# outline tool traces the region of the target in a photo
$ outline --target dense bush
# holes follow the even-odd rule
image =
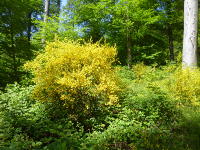
[[[26,64],[26,67],[30,69],[33,73],[35,77],[34,78],[36,85],[34,89],[34,97],[37,99],[42,101],[59,103],[65,107],[68,113],[70,118],[76,121],[81,122],[86,122],[82,119],[86,119],[94,118],[101,115],[103,112],[103,105],[111,105],[117,103],[118,99],[117,93],[119,92],[117,77],[113,68],[112,64],[115,63],[116,52],[116,48],[95,44],[89,44],[91,43],[80,45],[82,44],[67,41],[65,42],[56,41],[48,44],[44,52],[37,56],[35,60]]]
[[[183,117],[180,119],[182,120],[179,125],[177,129],[178,136],[176,137],[180,139],[181,143],[181,144],[189,149],[196,150],[200,149],[200,110],[199,106],[193,107],[190,106],[188,109],[188,107],[184,107],[182,111],[183,113]]]
[[[109,118],[110,124],[107,129],[102,132],[94,132],[88,136],[86,144],[88,146],[90,146],[94,149],[99,149],[103,147],[105,149],[155,149],[169,149],[174,146],[172,141],[173,137],[173,128],[176,124],[179,119],[180,115],[179,111],[176,109],[176,105],[170,99],[159,87],[155,86],[151,86],[143,84],[144,83],[139,84],[132,81],[131,85],[125,89],[124,94],[123,101],[121,101],[120,108],[116,108],[118,111],[115,117]]]
[[[199,106],[200,104],[200,70],[198,69],[192,69],[186,68],[188,69],[180,70],[182,69],[177,69],[177,71],[172,75],[170,79],[171,81],[169,84],[168,89],[170,89],[171,93],[176,100],[178,101],[180,105],[190,105]]]
[[[8,86],[5,93],[1,93],[0,98],[0,149],[20,150],[33,149],[38,149],[44,147],[50,143],[55,142],[59,139],[63,138],[67,139],[73,143],[77,145],[81,135],[74,129],[72,124],[63,113],[60,109],[55,107],[51,103],[43,104],[39,102],[34,100],[31,96],[31,92],[33,88],[32,86],[28,87],[22,87],[16,84]],[[55,115],[62,116],[58,118]]]
[[[0,145],[3,146],[13,145],[17,139],[21,139],[21,140],[22,144],[25,139],[26,141],[28,136],[25,134],[20,134],[25,130],[29,130],[31,126],[30,125],[27,129],[27,124],[31,125],[29,121],[33,120],[37,117],[33,114],[29,113],[31,109],[29,109],[33,104],[34,106],[34,101],[31,99],[29,94],[33,87],[25,88],[21,88],[16,84],[7,87],[7,92],[3,94],[0,95],[0,119],[1,117],[0,124],[0,128],[1,136]],[[27,146],[26,144],[19,146],[22,147],[25,145]],[[33,139],[27,140],[31,142],[33,141],[31,140]],[[31,145],[29,142],[28,145],[30,144]],[[21,144],[21,143],[17,143],[20,144]]]

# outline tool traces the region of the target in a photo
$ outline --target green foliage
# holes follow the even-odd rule
[[[164,64],[167,53],[163,51],[167,45],[166,40],[162,40],[165,38],[156,29],[152,28],[159,20],[161,18],[155,10],[156,9],[154,5],[155,2],[147,0],[119,0],[121,1],[105,0],[85,1],[79,0],[75,1],[73,0],[69,0],[66,9],[67,13],[71,15],[71,22],[73,22],[77,28],[81,26],[84,29],[81,35],[86,41],[92,38],[95,43],[101,39],[105,39],[109,44],[113,45],[117,45],[118,54],[120,61],[124,64],[126,63],[127,55],[127,45],[129,41],[130,47],[134,63],[142,61],[146,63],[151,64],[157,62],[160,64]]]
[[[30,92],[32,91],[32,87],[26,88],[21,88],[16,84],[7,87],[7,92],[3,94],[0,95],[0,104],[1,102],[0,111],[1,118],[0,127],[1,140],[0,144],[3,148],[3,146],[8,146],[14,149],[14,146],[17,150],[18,149],[29,146],[33,143],[32,139],[29,139],[27,134],[22,134],[25,130],[29,130],[28,128],[32,127],[31,126],[30,120],[37,118],[38,114],[34,115],[34,113],[30,113],[30,108],[33,104],[34,106],[34,102],[30,97]],[[43,116],[39,116],[38,118],[42,117]],[[29,123],[30,127],[26,125],[28,125]],[[27,129],[25,128],[28,127]]]
[[[176,132],[180,132],[180,136],[176,138],[181,138],[182,142],[183,145],[189,149],[196,150],[198,150],[200,147],[200,118],[200,108],[198,107],[188,107],[190,108],[185,107],[182,109],[183,115],[185,117],[183,117],[181,122],[178,127],[179,130]]]
[[[82,111],[82,115],[79,111],[69,112],[67,107],[60,100],[52,101],[39,101],[33,99],[31,93],[35,90],[35,86],[23,87],[16,84],[7,86],[5,93],[1,92],[0,97],[0,149],[14,149],[18,150],[33,149],[53,150],[56,149],[60,150],[71,149],[95,150],[101,149],[109,150],[107,149],[115,150],[119,149],[158,150],[162,149],[169,150],[180,150],[184,149],[189,150],[199,150],[199,131],[200,127],[199,122],[199,106],[194,104],[190,100],[191,96],[184,95],[184,99],[188,100],[187,105],[177,105],[177,99],[180,98],[173,94],[178,80],[189,76],[198,75],[198,71],[194,70],[190,75],[188,70],[181,71],[177,70],[175,66],[167,66],[160,68],[146,66],[143,64],[139,64],[130,69],[119,66],[112,70],[118,78],[118,84],[120,84],[121,91],[120,91],[118,103],[113,105],[96,105],[92,115],[83,114],[87,111]],[[193,84],[193,78],[186,78]],[[84,117],[83,119],[77,118],[77,116]],[[168,90],[169,85],[173,90]],[[79,96],[82,97],[84,101],[84,95]],[[188,81],[183,83],[189,83]]]
[[[24,75],[24,71],[19,67],[27,60],[30,60],[32,57],[32,51],[34,48],[31,44],[30,40],[31,38],[31,29],[34,28],[34,24],[32,22],[32,16],[36,15],[37,17],[38,12],[42,10],[41,9],[42,0],[29,0],[25,1],[21,0],[1,0],[0,3],[0,59],[0,88],[5,88],[6,84],[9,83],[19,82],[21,80],[21,76]]]
[[[173,117],[176,116],[176,108],[169,98],[167,94],[168,93],[165,93],[155,85],[148,85],[143,84],[139,85],[135,84],[132,84],[131,89],[126,93],[127,97],[125,99],[123,104],[126,107],[144,112],[145,114],[145,116],[151,116],[155,115],[155,122],[157,118],[160,126],[162,124],[168,125],[167,124],[172,122],[172,120],[176,118]]]
[[[43,21],[37,20],[33,21],[37,24],[37,26],[40,30],[36,33],[34,34],[32,42],[34,45],[39,47],[40,49],[44,44],[43,42],[42,44],[42,39],[45,39],[46,42],[51,42],[56,40],[54,39],[58,39],[62,40],[66,39],[71,40],[77,40],[81,38],[77,35],[82,31],[75,31],[75,29],[68,21],[69,18],[66,18],[69,16],[63,15],[62,14],[62,18],[54,16],[50,17],[48,17],[48,22],[44,23]]]
[[[93,132],[86,140],[86,145],[89,146],[91,145],[94,149],[98,149],[102,147],[106,149],[159,149],[168,149],[171,145],[167,142],[172,139],[172,135],[171,128],[178,119],[179,118],[179,114],[176,107],[166,94],[156,87],[151,86],[139,85],[134,83],[125,90],[125,94],[124,100],[121,105],[121,108],[117,115],[117,118],[110,118],[110,125],[105,131],[101,132]]]
[[[116,66],[115,69],[116,75],[118,76],[119,80],[119,85],[121,89],[124,89],[128,87],[136,77],[135,73],[126,66]],[[122,93],[120,92],[120,94],[124,94]]]
[[[74,143],[79,141],[81,135],[77,131],[73,129],[72,123],[65,116],[64,118],[64,113],[60,109],[62,108],[56,108],[50,103],[46,105],[32,99],[31,94],[33,87],[21,87],[16,84],[7,87],[6,92],[0,95],[0,119],[1,117],[0,124],[0,149],[22,150],[29,149],[36,149],[41,148],[50,143],[54,142],[62,137],[67,139]]]
[[[160,85],[162,84],[165,79],[168,80],[169,76],[173,74],[175,71],[177,67],[177,65],[171,65],[159,67],[158,66],[157,64],[150,66],[145,65],[142,63],[138,64],[137,64],[132,67],[132,71],[135,73],[136,77],[135,83],[136,82],[149,84],[153,84]]]

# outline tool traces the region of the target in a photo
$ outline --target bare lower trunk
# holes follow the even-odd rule
[[[13,60],[12,65],[12,76],[11,74],[13,81],[18,81],[19,77],[18,79],[18,70],[16,56],[16,50],[14,46],[14,36],[12,32],[11,33],[11,42],[12,56],[12,62]]]
[[[31,30],[32,24],[31,19],[32,13],[31,11],[28,15],[28,21],[27,34],[28,43],[28,47],[29,53],[31,50],[31,42],[30,44],[31,40]],[[29,58],[30,60],[30,56],[28,56]]]
[[[45,0],[45,4],[44,13],[44,23],[47,23],[48,18],[49,14],[49,12],[50,0]],[[42,39],[42,43],[44,46],[45,40],[45,35],[43,35],[44,37]]]
[[[59,17],[61,10],[61,0],[57,0],[58,13],[57,16],[58,14],[58,18]]]
[[[171,62],[174,61],[174,51],[173,38],[173,32],[172,28],[170,24],[168,24],[168,30],[167,28],[168,32],[167,30],[168,34],[169,47],[170,59]]]
[[[183,68],[190,67],[196,67],[197,65],[197,32],[198,14],[198,0],[185,0],[184,3],[184,31],[183,48],[183,56],[182,58]]]
[[[31,17],[32,13],[31,11],[28,15],[28,21],[27,34],[27,38],[30,43],[31,33],[31,27],[32,23],[31,22]]]
[[[44,16],[44,20],[45,24],[47,21],[48,15],[49,17],[49,12],[50,0],[45,0],[45,5]]]
[[[131,41],[129,36],[127,36],[127,64],[129,68],[131,67],[132,59],[131,46]]]

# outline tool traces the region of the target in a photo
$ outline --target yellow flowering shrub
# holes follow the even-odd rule
[[[132,69],[135,74],[137,79],[142,79],[142,78],[147,72],[147,65],[146,67],[143,63],[139,63],[139,64],[134,65]]]
[[[172,93],[175,98],[180,101],[181,104],[186,104],[199,105],[200,103],[200,70],[198,69],[192,69],[186,68],[188,69],[179,69],[172,75],[170,84],[169,85],[169,89]]]
[[[75,109],[79,109],[84,112],[90,109],[97,103],[110,105],[116,103],[118,100],[117,94],[119,90],[117,82],[117,78],[115,74],[114,69],[112,65],[116,60],[116,55],[117,53],[115,48],[103,45],[87,43],[82,45],[76,42],[66,41],[56,41],[47,44],[44,52],[40,54],[32,61],[27,63],[25,66],[28,70],[31,70],[34,76],[34,81],[36,84],[34,91],[34,97],[40,100],[53,102],[58,100],[62,102],[64,106],[72,110]]]
[[[141,81],[150,77],[148,76],[153,73],[154,71],[155,73],[155,68],[150,66],[144,65],[144,63],[141,63],[137,64],[132,67],[132,71],[133,71],[136,77],[137,81]]]

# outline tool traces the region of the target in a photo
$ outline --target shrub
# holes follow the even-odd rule
[[[160,80],[162,80],[165,76],[166,75],[162,73],[164,73],[161,69],[157,68],[154,66],[147,66],[142,63],[138,64],[136,64],[136,65],[132,67],[132,70],[136,76],[136,78],[135,82],[141,83],[142,82],[146,83],[150,83]]]
[[[28,87],[21,87],[17,84],[15,84],[7,86],[6,91],[5,93],[0,94],[0,144],[0,148],[5,147],[10,147],[14,149],[25,149],[28,147],[30,148],[33,141],[31,138],[29,138],[26,131],[30,130],[31,124],[33,119],[40,118],[39,115],[40,114],[36,114],[30,113],[31,109],[30,108],[35,104],[34,100],[30,97],[30,94],[33,88],[32,86]]]
[[[145,64],[142,63],[134,65],[132,69],[135,74],[137,79],[140,80],[144,78],[146,76],[154,71],[154,69],[152,67],[144,65]]]
[[[132,83],[124,92],[124,100],[120,104],[121,108],[118,108],[118,112],[115,117],[110,117],[110,124],[107,129],[102,132],[95,131],[86,138],[85,146],[91,147],[94,149],[152,149],[156,150],[163,149],[169,149],[174,146],[173,143],[168,142],[173,139],[173,133],[172,131],[174,126],[180,117],[179,112],[173,102],[167,94],[163,92],[160,88],[154,85],[147,84],[141,83],[140,84],[132,82]]]
[[[124,101],[122,105],[130,109],[141,111],[144,113],[147,118],[149,117],[147,116],[153,117],[153,120],[160,125],[167,125],[171,123],[176,119],[178,112],[173,102],[170,98],[159,86],[152,84],[140,84],[140,85],[133,83],[131,87],[126,91],[126,96]]]
[[[73,127],[72,122],[68,120],[65,114],[60,109],[55,107],[54,104],[48,103],[44,104],[38,101],[36,101],[31,97],[31,93],[33,89],[33,86],[26,87],[22,87],[17,84],[9,85],[6,89],[5,93],[0,93],[0,149],[20,150],[33,149],[38,149],[46,146],[51,143],[55,143],[61,139],[65,139],[73,144],[72,146],[78,145],[79,140],[82,135],[82,131],[80,132],[76,131]]]
[[[183,108],[182,113],[183,111],[183,116],[182,120],[179,125],[178,128],[179,126],[177,133],[179,133],[179,136],[176,138],[179,138],[183,146],[188,148],[189,149],[196,150],[200,149],[200,108],[198,107],[193,107],[195,106],[187,108],[188,107]]]
[[[116,52],[115,48],[102,45],[89,43],[82,45],[78,43],[74,42],[67,41],[63,42],[59,41],[55,41],[47,45],[44,52],[38,55],[33,61],[26,64],[25,66],[33,72],[36,85],[34,89],[34,97],[39,100],[49,102],[58,102],[62,104],[70,114],[70,117],[79,121],[84,119],[82,118],[92,118],[98,111],[102,111],[101,106],[106,105],[110,105],[115,104],[118,100],[117,92],[119,92],[119,88],[117,84],[117,78],[113,69],[112,64],[115,63]]]
[[[200,70],[198,69],[190,69],[188,68],[183,70],[181,69],[177,69],[177,70],[168,80],[167,88],[169,89],[169,93],[172,94],[172,98],[173,97],[178,101],[180,105],[190,105],[199,106],[200,102],[199,100],[200,98]]]

